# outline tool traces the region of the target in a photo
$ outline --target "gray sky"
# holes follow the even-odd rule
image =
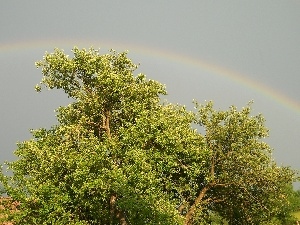
[[[216,108],[225,109],[234,104],[240,108],[246,105],[248,101],[254,100],[254,113],[263,113],[267,121],[267,125],[270,130],[270,137],[267,141],[274,149],[274,157],[279,164],[290,165],[299,170],[300,122],[300,1],[295,0],[285,1],[270,0],[228,1],[175,1],[142,1],[138,0],[120,1],[45,1],[39,0],[15,1],[0,1],[0,100],[1,104],[0,121],[0,161],[12,160],[16,142],[30,138],[29,128],[49,127],[56,122],[54,110],[70,101],[59,91],[46,91],[40,94],[34,93],[34,86],[41,80],[41,72],[35,68],[34,62],[42,58],[46,50],[52,52],[54,47],[62,48],[69,53],[73,46],[101,48],[101,52],[105,53],[112,48],[120,51],[129,50],[129,57],[141,64],[137,72],[144,72],[148,77],[166,84],[169,95],[166,97],[170,102],[183,104],[192,109],[192,99],[197,99],[201,104],[206,100],[214,100]]]

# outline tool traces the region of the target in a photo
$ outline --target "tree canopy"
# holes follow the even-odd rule
[[[60,107],[56,110],[58,124],[49,129],[42,128],[31,131],[32,139],[17,144],[15,154],[19,159],[6,163],[13,175],[1,174],[0,180],[9,196],[20,203],[18,212],[11,214],[9,218],[16,224],[105,224],[129,224],[162,224],[167,225],[181,224],[188,225],[209,223],[216,214],[230,224],[260,224],[270,220],[279,213],[281,208],[289,204],[286,190],[295,178],[295,171],[287,167],[279,167],[271,157],[271,147],[263,141],[268,135],[263,116],[251,114],[251,103],[240,111],[233,106],[226,111],[214,110],[212,102],[202,105],[195,101],[195,111],[188,111],[185,107],[164,102],[161,97],[166,94],[165,86],[156,81],[147,79],[144,74],[134,74],[137,67],[127,56],[126,52],[118,53],[112,50],[107,54],[102,55],[95,49],[82,49],[74,48],[72,59],[61,50],[57,49],[52,53],[46,53],[42,60],[35,65],[42,70],[43,77],[41,83],[35,87],[38,92],[45,87],[49,89],[62,89],[72,101],[69,105]]]

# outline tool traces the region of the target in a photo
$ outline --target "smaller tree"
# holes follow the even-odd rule
[[[191,224],[197,214],[197,210],[203,213],[206,210],[216,212],[224,218],[231,224],[259,224],[268,220],[279,213],[282,207],[287,205],[288,201],[285,195],[286,191],[286,185],[291,184],[294,178],[294,171],[287,167],[278,167],[271,157],[271,147],[261,140],[268,136],[268,131],[264,124],[264,119],[262,115],[250,116],[251,110],[250,104],[239,112],[233,105],[228,111],[214,111],[212,101],[205,105],[196,104],[198,112],[195,122],[204,127],[205,131],[204,142],[205,140],[205,147],[209,153],[205,161],[205,165],[206,169],[200,171],[195,187],[197,191],[195,196],[189,196],[190,201],[187,211],[185,223],[187,225]]]

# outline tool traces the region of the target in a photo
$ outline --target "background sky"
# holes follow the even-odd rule
[[[111,48],[120,51],[129,50],[129,58],[140,65],[138,71],[146,74],[148,78],[157,80],[166,85],[168,93],[166,99],[170,102],[186,105],[189,109],[193,108],[192,100],[196,99],[201,103],[213,99],[216,109],[226,109],[231,105],[236,105],[239,109],[247,104],[250,100],[254,100],[253,114],[262,113],[266,119],[266,124],[270,131],[270,137],[266,140],[274,149],[273,157],[281,165],[288,165],[300,170],[300,87],[300,1],[257,0],[245,1],[236,0],[220,1],[178,1],[174,0],[164,1],[153,0],[149,1],[133,0],[121,1],[56,1],[31,0],[23,1],[2,1],[0,6],[0,162],[15,159],[13,152],[16,148],[16,143],[30,138],[29,128],[48,127],[56,123],[54,109],[71,101],[60,91],[45,91],[37,94],[33,88],[42,79],[41,71],[35,68],[34,62],[41,59],[46,51],[52,52],[55,47],[62,48],[68,53],[75,46],[82,48],[94,47],[104,54]]]

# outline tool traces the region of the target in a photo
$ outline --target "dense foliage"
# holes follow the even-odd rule
[[[41,84],[36,86],[36,91],[41,91],[43,87],[62,89],[73,102],[57,110],[58,125],[51,128],[32,130],[32,139],[18,144],[15,153],[19,160],[7,163],[13,175],[1,175],[1,181],[7,193],[15,200],[21,202],[18,213],[12,214],[9,219],[18,224],[123,224],[161,224],[168,225],[183,224],[188,225],[209,223],[212,219],[226,221],[230,224],[262,224],[277,216],[290,202],[286,194],[287,187],[294,179],[294,171],[286,167],[279,167],[271,158],[271,149],[263,140],[268,134],[262,115],[251,116],[251,104],[239,111],[233,106],[226,111],[215,111],[211,102],[204,105],[195,103],[196,112],[187,111],[185,107],[161,102],[160,97],[166,94],[165,87],[156,81],[147,80],[144,74],[133,75],[137,66],[123,53],[112,51],[108,54],[100,55],[98,50],[73,48],[74,57],[70,58],[62,51],[57,49],[51,54],[47,53],[42,60],[36,63],[37,67],[42,69],[43,77]],[[203,134],[195,130],[196,125],[205,130]]]

